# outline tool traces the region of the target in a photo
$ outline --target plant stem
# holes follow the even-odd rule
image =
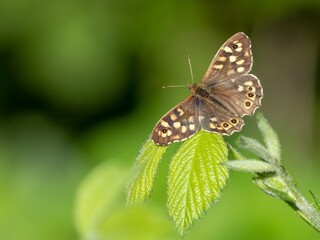
[[[291,197],[295,200],[293,201],[289,201],[285,200],[299,215],[305,221],[316,230],[320,233],[320,213],[315,209],[312,206],[303,196],[299,191],[294,183],[294,182],[291,177],[283,167],[279,165],[278,168],[277,174],[282,178],[287,186],[288,190],[287,194],[292,196]]]

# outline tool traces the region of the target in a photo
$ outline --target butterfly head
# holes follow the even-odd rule
[[[187,85],[189,89],[192,93],[194,93],[196,88],[197,88],[197,84],[193,83],[188,83],[188,85]]]

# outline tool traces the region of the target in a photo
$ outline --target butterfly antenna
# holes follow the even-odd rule
[[[193,74],[191,62],[190,55],[188,55],[188,60],[190,71],[192,82],[192,83],[194,82],[193,78]],[[169,85],[161,87],[164,89],[165,88],[182,87],[186,87],[188,85]]]
[[[161,87],[164,89],[165,88],[181,87],[186,87],[186,85],[169,85]]]
[[[194,82],[193,73],[191,61],[190,55],[188,55],[188,60],[190,71],[192,82],[193,84]]]

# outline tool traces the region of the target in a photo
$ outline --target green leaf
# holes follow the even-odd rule
[[[262,158],[262,159],[271,163],[275,162],[274,158],[272,156],[268,151],[261,143],[254,139],[248,137],[242,136],[240,136],[237,143],[240,147],[249,151],[253,153]]]
[[[281,148],[279,139],[276,133],[272,128],[262,113],[258,113],[256,117],[257,118],[258,126],[259,129],[262,135],[266,146],[268,150],[274,159],[278,161],[276,162],[280,162],[281,154]]]
[[[189,140],[183,143],[173,158],[170,165],[170,169],[168,177],[168,207],[169,213],[173,220],[177,228],[180,235],[183,236],[194,221],[200,218],[203,213],[209,208],[211,204],[221,196],[221,191],[225,185],[228,177],[228,170],[223,164],[227,158],[227,147],[221,136],[217,134],[213,134],[201,131]]]
[[[131,205],[132,204],[140,204],[144,202],[149,197],[151,192],[158,167],[160,161],[167,147],[161,147],[154,144],[150,138],[145,144],[136,160],[134,169],[133,170],[133,176],[127,187],[127,204]]]
[[[263,173],[254,178],[254,183],[260,187],[264,192],[274,197],[280,198],[281,199],[287,202],[291,202],[292,203],[296,202],[296,198],[287,183],[285,179],[280,175],[276,173]]]
[[[136,206],[126,207],[124,203],[123,193],[130,171],[131,170],[116,163],[122,161],[117,161],[113,163],[109,161],[101,164],[93,169],[83,180],[79,186],[76,198],[75,219],[77,231],[80,239],[86,240],[101,239],[118,239],[125,240],[140,239],[148,239],[157,240],[166,239],[171,240],[176,239],[176,233],[168,220],[167,214],[160,209],[151,205],[144,207]]]
[[[99,226],[101,223],[102,219],[111,214],[119,205],[123,204],[123,202],[119,201],[120,197],[123,193],[124,186],[128,176],[129,170],[123,167],[106,162],[101,164],[92,170],[84,179],[79,186],[76,198],[75,209],[75,220],[77,229],[81,236],[85,239],[92,234],[97,233]]]
[[[320,201],[318,197],[310,190],[311,191],[309,191],[312,196],[314,201],[316,205],[318,210],[320,210]]]
[[[272,165],[266,162],[259,160],[231,160],[233,161],[228,161],[223,164],[229,168],[227,169],[232,169],[232,170],[248,172],[257,173],[271,172],[275,170],[275,167]]]
[[[229,144],[227,144],[227,145],[229,152],[229,159],[233,159],[242,160],[247,159],[243,156],[242,155],[238,150],[231,145]]]

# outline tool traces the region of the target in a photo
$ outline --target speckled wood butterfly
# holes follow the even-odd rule
[[[172,109],[161,118],[153,130],[151,137],[155,144],[165,146],[175,142],[183,141],[191,137],[198,132],[200,128],[206,131],[218,133],[224,135],[230,135],[241,130],[244,124],[242,117],[245,115],[252,115],[261,104],[261,100],[263,96],[263,89],[257,77],[249,73],[253,63],[250,40],[246,34],[240,32],[235,34],[224,43],[215,56],[209,66],[202,80],[199,84],[187,84],[192,94]]]

